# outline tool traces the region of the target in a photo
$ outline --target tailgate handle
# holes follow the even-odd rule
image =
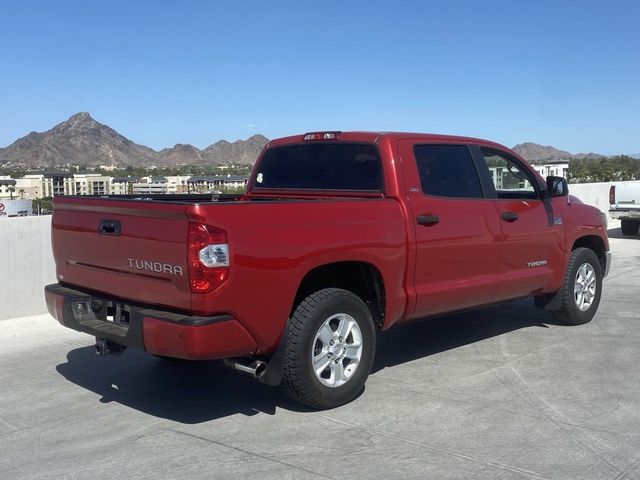
[[[118,220],[101,219],[98,231],[100,235],[106,235],[119,236],[121,232],[121,222]]]

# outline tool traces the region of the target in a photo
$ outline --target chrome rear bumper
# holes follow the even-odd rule
[[[640,219],[640,209],[629,209],[625,210],[609,210],[609,214],[612,219]]]

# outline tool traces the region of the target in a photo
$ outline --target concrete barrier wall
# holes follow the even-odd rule
[[[47,311],[42,290],[45,285],[56,281],[55,270],[50,241],[51,216],[40,217],[28,217],[0,219],[0,264],[2,271],[0,286],[0,319],[12,318],[43,313]],[[569,184],[570,194],[579,198],[585,203],[595,206],[604,212],[608,211],[609,206],[608,201],[609,188],[614,182],[608,183],[580,184]],[[630,182],[615,182],[617,184]]]
[[[608,182],[584,184],[569,184],[569,190],[570,194],[579,198],[583,203],[595,206],[605,213],[607,213],[609,209],[609,190],[611,185],[615,185],[633,183],[640,183],[640,181],[632,181],[628,182]]]
[[[47,284],[55,282],[55,270],[50,241],[51,216],[42,216],[38,217],[21,217],[0,219],[0,267],[2,271],[0,285],[0,319],[12,318],[42,313],[46,312],[46,305],[44,300],[43,287]]]

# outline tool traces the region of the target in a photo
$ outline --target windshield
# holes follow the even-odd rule
[[[375,146],[370,144],[318,143],[277,147],[267,151],[261,162],[254,184],[254,189],[290,189],[382,191],[382,179],[379,155]]]

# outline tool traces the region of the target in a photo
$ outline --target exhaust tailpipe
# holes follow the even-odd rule
[[[224,359],[223,361],[225,365],[232,369],[249,375],[256,379],[258,379],[263,376],[267,369],[267,363],[259,360],[248,360],[237,358],[239,359]]]

